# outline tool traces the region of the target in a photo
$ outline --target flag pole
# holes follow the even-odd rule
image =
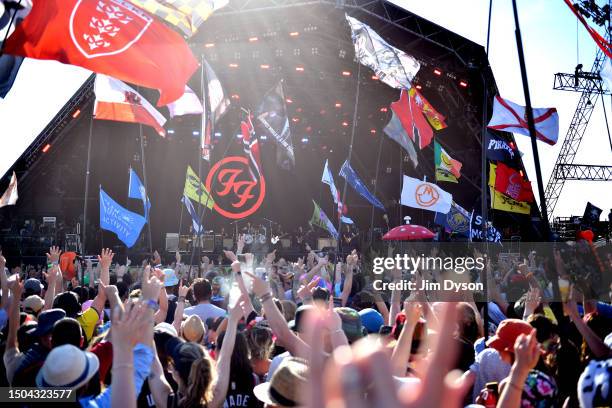
[[[350,164],[352,156],[353,146],[356,128],[356,124],[358,116],[358,112],[360,89],[360,82],[361,64],[358,64],[357,81],[355,100],[353,120],[352,126],[351,137],[347,161]],[[342,207],[340,210],[338,224],[338,233],[337,252],[341,257],[342,237],[342,214],[344,209],[347,189],[347,178],[344,178],[344,181],[342,197]],[[335,270],[334,273],[335,276]]]
[[[146,195],[146,199],[145,208],[147,207],[149,194],[148,186],[147,182],[146,163],[145,157],[144,144],[143,125],[139,123],[139,134],[141,155],[141,159],[143,174],[143,179]],[[150,216],[150,211],[147,211],[147,225],[149,245],[149,251],[152,255],[153,251],[152,238]]]
[[[526,111],[528,127],[531,139],[531,145],[534,158],[534,164],[536,172],[536,179],[537,179],[541,213],[544,227],[544,234],[547,240],[550,238],[550,230],[548,220],[548,215],[546,202],[544,192],[544,188],[537,144],[535,124],[533,114],[528,83],[526,67],[521,34],[520,29],[516,0],[512,0],[513,10],[515,25],[515,34],[520,67],[526,106],[525,111]]]
[[[379,147],[378,151],[376,169],[375,181],[374,190],[374,196],[376,196],[377,192],[378,182],[379,168],[381,156],[382,151],[383,139],[384,138],[380,137]],[[370,236],[369,241],[371,246],[373,242],[373,229],[374,219],[375,207],[373,203],[372,206],[371,216],[370,229]]]
[[[87,159],[86,165],[85,188],[84,194],[83,217],[82,242],[82,255],[85,255],[87,252],[86,248],[87,238],[87,214],[88,208],[89,188],[91,168],[91,156],[92,144],[93,122],[93,110],[90,116],[90,120],[88,140]],[[81,285],[84,286],[84,272],[81,275]]]

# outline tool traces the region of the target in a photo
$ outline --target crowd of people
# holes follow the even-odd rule
[[[95,262],[74,268],[60,261],[61,251],[52,246],[47,254],[48,268],[8,269],[0,252],[0,322],[3,357],[0,369],[0,386],[74,389],[77,405],[88,407],[452,407],[612,407],[611,375],[612,365],[612,306],[581,293],[578,286],[570,286],[564,302],[550,302],[549,289],[539,284],[543,266],[534,257],[511,267],[501,261],[486,265],[490,296],[474,298],[468,294],[453,302],[436,302],[425,290],[377,292],[367,284],[369,270],[356,249],[344,258],[331,259],[308,249],[294,263],[276,256],[274,251],[261,257],[244,252],[241,240],[234,252],[226,251],[227,269],[204,257],[198,266],[185,265],[177,251],[174,261],[164,266],[157,251],[140,266],[113,264],[114,252],[104,248]],[[385,278],[392,282],[403,279],[402,271],[394,269]],[[563,258],[556,256],[554,267],[563,270]],[[521,290],[519,301],[507,293]]]

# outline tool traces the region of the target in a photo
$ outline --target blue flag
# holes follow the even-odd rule
[[[341,167],[339,175],[347,180],[350,186],[364,198],[374,206],[384,211],[385,207],[367,188],[350,165],[347,159]]]
[[[321,181],[329,186],[334,202],[337,206],[337,211],[343,223],[348,224],[353,224],[352,219],[343,215],[347,211],[346,206],[342,203],[339,191],[337,189],[334,182],[333,175],[330,169],[328,164],[328,160],[326,160]]]
[[[120,240],[130,249],[138,238],[142,229],[146,222],[145,218],[140,215],[127,210],[122,207],[100,188],[100,226],[101,228],[115,233]]]
[[[472,214],[454,202],[452,202],[449,212],[445,214],[436,212],[434,222],[439,225],[443,226],[447,232],[452,232],[471,238],[471,228]]]
[[[129,191],[128,196],[129,198],[140,199],[142,200],[144,208],[144,216],[145,220],[149,220],[148,214],[151,206],[150,201],[146,193],[146,189],[135,171],[130,167],[129,176]]]
[[[190,200],[187,196],[183,195],[182,199],[181,200],[185,206],[190,215],[191,215],[193,228],[195,233],[199,234],[202,228],[197,213]]]

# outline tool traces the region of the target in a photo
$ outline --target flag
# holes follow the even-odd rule
[[[531,185],[529,181],[523,179],[523,176],[516,170],[511,168],[500,162],[497,164],[495,172],[495,182],[494,186],[496,190],[518,201],[534,202],[534,197]]]
[[[487,147],[486,154],[488,159],[492,160],[501,161],[510,161],[514,160],[515,156],[518,152],[517,148],[513,142],[508,142],[503,138],[494,134],[489,131],[487,131],[485,135],[486,138],[485,143]]]
[[[204,110],[202,104],[197,96],[192,89],[185,85],[185,92],[180,98],[173,102],[167,105],[171,119],[177,116],[203,114]]]
[[[384,129],[385,134],[390,138],[396,142],[407,152],[412,164],[415,169],[418,165],[418,157],[413,142],[404,128],[398,117],[392,108],[392,115],[391,119]]]
[[[590,26],[583,16],[579,12],[570,0],[564,0],[565,2],[585,28],[590,35],[598,46],[608,57],[612,58],[612,44],[599,34],[596,29]],[[608,15],[609,11],[605,13]]]
[[[343,215],[347,213],[348,209],[346,205],[342,203],[342,199],[339,192],[336,187],[334,182],[333,175],[329,167],[328,160],[326,160],[323,172],[321,181],[329,186],[332,197],[334,202],[337,206],[337,211],[338,217],[342,217],[342,222],[344,223],[353,224],[353,221],[349,218]]]
[[[612,91],[612,65],[611,58],[607,57],[606,57],[604,62],[600,71],[600,75],[603,81],[606,85],[609,91]]]
[[[447,214],[444,214],[436,212],[434,220],[435,223],[444,227],[446,231],[455,233],[471,238],[472,232],[472,214],[454,202],[452,202],[450,210]]]
[[[196,202],[200,202],[203,206],[204,205],[212,210],[215,204],[214,201],[205,187],[202,183],[198,176],[190,166],[188,166],[186,176],[184,191],[184,195],[190,198]]]
[[[413,88],[409,90],[410,97],[414,98],[415,103],[419,108],[431,126],[436,130],[441,130],[447,127],[447,125],[445,122],[445,117],[437,111],[417,89]]]
[[[195,209],[189,198],[185,195],[184,194],[181,200],[182,202],[185,206],[192,219],[192,223],[193,229],[196,234],[200,234],[202,230],[202,226],[201,226],[199,218]]]
[[[147,220],[140,215],[127,210],[114,201],[101,187],[100,190],[100,228],[115,233],[120,240],[130,249],[138,238]]]
[[[381,81],[391,87],[399,89],[410,89],[412,85],[411,82],[416,75],[420,68],[420,64],[415,58],[396,48],[389,44],[375,32],[372,28],[356,19],[347,15],[346,18],[351,28],[352,38],[355,49],[355,58],[362,64],[372,69]]]
[[[530,203],[518,201],[497,191],[492,187],[490,187],[491,201],[491,208],[497,210],[516,213],[523,214],[530,214],[531,210]]]
[[[129,187],[128,196],[129,198],[140,199],[142,200],[144,209],[144,218],[149,221],[149,211],[151,207],[151,204],[146,192],[145,186],[143,184],[135,171],[130,167],[129,174]]]
[[[499,130],[530,136],[527,120],[525,107],[504,99],[497,94],[494,101],[493,114],[488,124],[488,128]],[[555,108],[533,108],[533,113],[537,140],[538,139],[550,145],[555,145],[558,139],[559,125],[559,119],[558,114]]]
[[[313,199],[314,209],[313,214],[309,223],[313,225],[317,226],[327,231],[336,239],[338,239],[338,232],[333,224],[317,203]]]
[[[2,54],[0,57],[0,99],[5,98],[11,89],[15,81],[20,68],[24,58],[19,56],[10,55],[6,54]]]
[[[339,175],[345,179],[351,187],[365,199],[374,206],[384,211],[385,209],[384,205],[370,192],[366,186],[361,180],[348,161],[347,159],[342,166]]]
[[[595,206],[591,203],[587,202],[584,213],[582,221],[587,224],[592,224],[598,221],[601,215],[602,211],[603,210]]]
[[[402,90],[398,101],[391,103],[391,110],[396,114],[402,125],[406,133],[414,143],[418,136],[419,146],[421,150],[431,143],[433,136],[433,131],[430,126],[430,122],[424,114],[424,106],[430,106],[419,93],[414,88],[409,91]],[[443,121],[434,121],[441,129],[446,126]],[[430,109],[428,115],[432,118],[435,116]]]
[[[295,166],[295,157],[289,124],[289,119],[287,114],[284,94],[282,86],[282,81],[279,81],[277,85],[269,91],[266,94],[256,113],[257,120],[263,127],[265,132],[273,137],[279,145],[277,149],[277,164],[282,168],[289,170]]]
[[[13,172],[10,182],[8,187],[0,198],[0,208],[10,205],[15,205],[18,199],[17,178],[15,172]]]
[[[402,205],[420,209],[438,212],[446,215],[450,210],[453,200],[452,195],[434,184],[404,175],[403,180],[403,184],[400,201]]]
[[[195,34],[202,23],[215,11],[227,5],[230,0],[128,0],[131,2],[150,13],[155,15],[181,31],[185,36],[189,37]]]
[[[461,176],[460,171],[462,167],[462,163],[452,158],[441,146],[438,142],[434,141],[434,150],[436,177],[436,181],[446,181],[456,183],[458,183],[458,179]]]
[[[126,84],[118,80],[102,74],[97,74],[94,85],[94,91],[96,98],[94,106],[94,118],[99,119],[143,124],[153,127],[161,136],[165,136],[165,131],[163,127],[166,121],[165,117],[152,106],[148,101],[132,88]]]
[[[229,107],[230,103],[229,99],[226,97],[221,83],[212,68],[205,59],[204,62],[204,66],[206,70],[206,74],[208,90],[208,96],[209,108],[212,120],[216,123],[226,112]],[[202,156],[205,160],[210,161],[210,156],[212,149],[211,125],[206,115],[205,111],[201,122],[202,126],[200,134],[201,134],[201,140]]]
[[[9,54],[39,59],[47,59],[78,66],[128,82],[160,91],[159,107],[177,100],[184,92],[185,85],[199,65],[182,36],[126,0],[47,0],[34,2],[33,7],[27,18],[15,30],[6,42],[4,51]]]
[[[241,126],[243,149],[245,155],[249,160],[249,170],[254,181],[258,180],[261,174],[261,162],[259,141],[254,131],[250,113],[251,112],[247,112],[245,120],[241,121]]]
[[[32,0],[5,0],[0,2],[0,47],[4,39],[9,37],[14,31],[17,25],[21,23],[25,19],[32,9]]]

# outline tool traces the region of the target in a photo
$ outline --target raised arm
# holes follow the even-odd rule
[[[44,304],[43,311],[47,310],[52,308],[53,302],[56,294],[56,290],[58,285],[58,281],[62,280],[61,272],[57,264],[53,264],[47,275],[47,289],[45,293],[44,300]]]
[[[418,321],[422,313],[422,309],[421,304],[410,300],[406,300],[404,303],[404,313],[406,317],[402,330],[392,353],[391,360],[394,376],[404,377],[406,375],[411,349],[413,335]]]
[[[399,269],[395,268],[392,272],[393,282],[395,284],[391,294],[389,316],[387,324],[392,326],[394,324],[394,320],[396,316],[401,310],[400,301],[401,303],[402,290],[397,287],[401,286],[397,284],[401,279],[401,273]]]
[[[91,307],[95,309],[99,316],[101,316],[103,312],[106,299],[106,295],[103,288],[109,285],[110,277],[110,266],[114,257],[114,253],[109,249],[103,249],[101,254],[98,257],[100,272],[100,281],[102,286],[98,285],[98,290],[96,296],[93,300]],[[94,283],[90,274],[90,280],[89,284],[92,288],[95,283]]]
[[[531,369],[535,367],[540,356],[540,349],[536,337],[535,329],[528,335],[521,334],[517,339],[514,346],[515,356],[515,360],[512,366],[508,380],[501,392],[499,400],[497,404],[497,408],[511,408],[520,407],[522,394],[527,377]]]
[[[565,312],[570,318],[586,342],[589,348],[598,359],[609,358],[611,351],[602,340],[584,321],[579,315],[576,302],[577,292],[574,288],[571,288],[568,302],[564,303],[563,307]]]
[[[9,304],[9,290],[7,278],[5,271],[6,260],[3,256],[0,250],[0,274],[1,298],[0,309],[5,309]]]
[[[189,290],[189,286],[183,286],[183,280],[181,279],[179,283],[177,304],[174,316],[173,325],[177,331],[177,333],[181,334],[181,325],[185,306],[185,302],[187,294]]]
[[[19,280],[19,276],[15,276],[16,279],[9,282],[9,288],[12,293],[12,297],[9,312],[9,322],[8,334],[6,344],[6,350],[13,348],[18,348],[17,338],[17,334],[20,324],[20,302],[24,287],[24,282]]]

